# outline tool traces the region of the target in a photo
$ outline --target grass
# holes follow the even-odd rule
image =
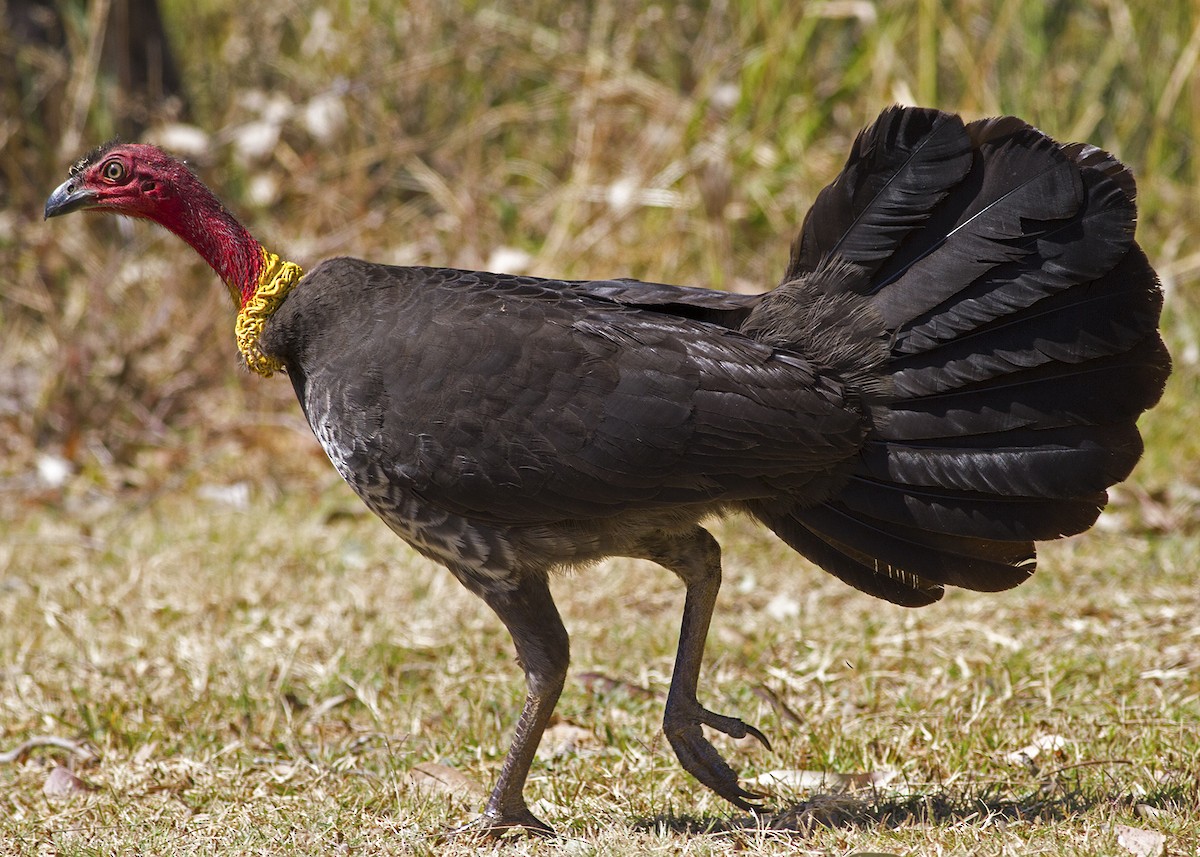
[[[777,790],[772,822],[761,827],[686,780],[657,731],[681,598],[668,574],[648,565],[617,560],[555,586],[574,640],[574,672],[558,716],[586,731],[578,750],[539,762],[529,794],[566,839],[548,848],[591,854],[886,850],[922,854],[931,841],[948,853],[969,847],[985,832],[997,853],[1117,854],[1113,825],[1149,826],[1170,836],[1173,854],[1196,848],[1200,697],[1195,678],[1194,544],[1178,540],[1098,533],[1045,551],[1048,570],[1001,598],[955,593],[933,611],[909,612],[863,598],[797,561],[739,521],[718,528],[727,549],[727,589],[710,649],[705,698],[762,726],[776,743],[775,753],[726,742],[725,750],[749,776],[777,769],[896,775],[876,794]],[[81,503],[71,524],[43,518],[6,550],[5,567],[43,569],[36,579],[4,575],[2,648],[6,665],[0,696],[8,735],[60,734],[90,742],[101,756],[78,772],[96,791],[61,801],[40,792],[56,753],[38,752],[0,771],[0,807],[8,840],[29,853],[48,842],[64,853],[227,851],[277,853],[281,842],[302,851],[473,853],[474,846],[440,843],[432,835],[469,819],[497,770],[522,689],[503,629],[443,572],[403,551],[313,459],[305,491],[254,488],[244,509],[212,504],[198,475],[135,510],[99,500]],[[466,796],[410,786],[409,769],[430,762],[451,767],[467,779]],[[1061,749],[1024,764],[1009,757],[1044,735],[1064,738]],[[1112,568],[1137,569],[1148,583],[1132,591],[1111,585]],[[615,679],[616,685],[584,680],[593,671]],[[627,691],[623,683],[652,691],[657,699]]]
[[[1014,592],[990,596],[956,592],[928,611],[904,611],[847,590],[741,520],[720,524],[727,580],[709,644],[703,701],[764,728],[775,752],[725,741],[720,747],[747,778],[781,770],[892,776],[877,789],[777,788],[764,823],[732,810],[681,773],[658,728],[682,599],[677,583],[658,567],[619,560],[555,582],[575,658],[555,737],[579,728],[574,748],[539,759],[528,792],[562,839],[505,845],[503,853],[1124,854],[1119,824],[1162,833],[1170,855],[1200,854],[1200,607],[1196,595],[1196,508],[1200,478],[1197,256],[1200,19],[1190,2],[1102,2],[658,3],[447,3],[296,5],[164,2],[190,88],[191,118],[208,136],[193,160],[270,246],[304,262],[339,252],[404,263],[522,267],[534,274],[620,276],[758,290],[776,281],[805,205],[838,170],[854,132],[891,100],[921,101],[976,116],[1016,111],[1060,138],[1085,138],[1118,152],[1139,174],[1140,235],[1168,290],[1164,330],[1178,364],[1163,403],[1143,421],[1148,455],[1096,531],[1043,549],[1040,573]],[[439,832],[471,819],[498,770],[523,690],[504,629],[444,572],[413,555],[360,507],[317,450],[283,381],[257,383],[235,371],[224,292],[173,237],[111,221],[41,224],[40,205],[78,151],[120,129],[122,119],[96,66],[25,46],[3,45],[19,84],[5,90],[0,226],[0,473],[0,752],[40,734],[80,740],[96,750],[90,761],[44,747],[0,768],[0,846],[16,853],[478,853]],[[63,799],[43,795],[48,772],[68,761],[92,790]],[[66,40],[83,54],[96,38],[77,9]],[[455,788],[413,785],[421,769],[456,781]],[[1029,763],[1017,750],[1061,737]],[[67,468],[62,482],[38,474],[58,462]]]
[[[997,852],[1117,853],[1112,825],[1148,826],[1138,807],[1156,809],[1151,826],[1169,835],[1173,853],[1191,853],[1197,844],[1200,690],[1195,680],[1195,546],[1184,540],[1144,540],[1102,533],[1047,550],[1045,573],[1002,599],[956,592],[934,611],[911,612],[876,603],[787,558],[783,548],[735,521],[719,528],[727,549],[727,587],[710,649],[705,695],[713,705],[761,724],[775,741],[775,753],[725,743],[748,776],[782,768],[841,773],[896,772],[883,790],[839,797],[781,789],[768,827],[730,810],[680,774],[658,730],[681,597],[666,573],[648,565],[617,561],[557,583],[565,620],[574,635],[575,671],[558,716],[588,733],[579,750],[540,762],[529,793],[566,839],[549,849],[601,854],[634,850],[696,853],[877,850],[922,854],[931,840],[946,853],[966,849],[985,831]],[[7,541],[5,568],[42,568],[37,580],[5,575],[2,703],[8,736],[58,733],[94,744],[101,758],[78,771],[97,791],[57,802],[41,796],[53,752],[0,769],[2,814],[8,840],[30,854],[47,842],[63,853],[108,853],[136,844],[152,854],[204,850],[277,853],[280,842],[301,850],[472,853],[474,846],[438,843],[430,835],[469,818],[498,767],[522,691],[502,627],[441,571],[408,555],[313,461],[309,480],[317,494],[254,489],[245,509],[209,504],[198,476],[132,511],[103,501],[79,502],[75,526],[32,515]],[[454,768],[468,780],[467,797],[409,786],[408,769],[429,761]],[[1042,736],[1062,736],[1062,749],[1025,765],[1008,757]],[[1138,569],[1149,582],[1135,591],[1111,585],[1112,568]],[[653,692],[657,699],[577,678],[592,671]]]

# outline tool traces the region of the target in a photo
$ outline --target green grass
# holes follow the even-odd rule
[[[1139,175],[1140,238],[1167,286],[1164,331],[1177,362],[1164,402],[1143,420],[1148,454],[1098,530],[1043,549],[1040,572],[1019,590],[994,596],[955,592],[927,611],[903,611],[848,590],[741,520],[719,525],[727,577],[708,649],[702,701],[761,726],[775,752],[722,740],[720,748],[747,778],[777,770],[894,774],[879,790],[777,789],[762,824],[733,810],[683,775],[658,729],[683,595],[675,579],[656,566],[617,560],[554,583],[573,642],[573,670],[557,714],[589,736],[574,750],[536,762],[528,794],[562,839],[507,845],[505,853],[1122,854],[1118,824],[1162,832],[1170,855],[1200,855],[1200,605],[1197,594],[1199,258],[1200,16],[1188,0],[1079,2],[680,3],[436,2],[335,4],[326,18],[313,5],[163,3],[190,86],[193,121],[211,136],[195,165],[272,248],[305,263],[339,252],[401,263],[489,266],[498,248],[527,254],[529,273],[575,277],[619,275],[757,291],[776,282],[806,204],[841,165],[853,133],[892,100],[924,102],[978,116],[1015,111],[1061,139],[1086,139],[1116,151]],[[43,748],[0,768],[0,848],[17,853],[478,853],[478,846],[438,836],[473,817],[498,770],[524,689],[503,627],[442,570],[416,557],[360,507],[314,445],[285,381],[258,382],[235,369],[227,299],[209,271],[170,235],[98,219],[42,224],[40,206],[78,152],[55,149],[71,136],[84,149],[119,129],[121,114],[101,76],[94,102],[78,101],[91,67],[5,43],[19,85],[4,90],[2,134],[0,337],[0,752],[45,733],[88,742],[98,758],[73,764],[94,791],[60,800],[41,791],[63,751]],[[268,99],[283,105],[278,139],[257,156],[242,150]],[[328,140],[316,139],[303,114],[320,97],[346,120]],[[455,791],[413,786],[412,770],[442,764],[465,778]],[[59,487],[36,477],[47,455],[67,460],[71,476]],[[1049,735],[1065,742],[1026,765],[1012,754]],[[86,13],[69,16],[69,44],[87,48]],[[248,487],[244,507],[207,498],[229,485]]]

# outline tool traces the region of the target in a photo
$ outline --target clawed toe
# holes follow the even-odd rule
[[[533,815],[526,807],[522,806],[516,810],[505,812],[489,806],[479,817],[468,823],[447,832],[447,837],[457,837],[495,840],[513,836],[528,836],[551,837],[556,835],[553,828]]]
[[[698,715],[699,722],[736,739],[741,739],[748,735],[756,739],[768,750],[772,749],[770,743],[764,734],[755,727],[737,718],[720,715],[706,709],[700,708]]]
[[[769,741],[758,729],[738,719],[716,714],[697,705],[695,710],[682,715],[675,712],[669,713],[664,722],[664,731],[681,765],[701,783],[732,804],[745,811],[756,812],[761,810],[764,795],[746,790],[739,783],[737,775],[720,754],[703,735],[701,723],[735,738],[751,735],[770,750]]]
[[[720,796],[741,809],[752,812],[761,809],[761,801],[764,796],[746,790],[740,785],[736,774],[704,736],[698,724],[691,724],[674,732],[668,731],[667,737],[682,766],[700,782]]]
[[[556,836],[555,831],[527,810],[522,816],[510,818],[493,817],[485,813],[469,823],[446,832],[446,836],[452,838],[497,840],[513,836],[521,836],[552,837]]]

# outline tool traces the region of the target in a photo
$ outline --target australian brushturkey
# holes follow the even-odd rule
[[[308,273],[264,250],[185,165],[151,146],[109,144],[82,158],[46,203],[46,217],[86,208],[152,219],[189,242],[226,282],[236,300],[238,346],[253,371],[286,371],[312,429],[338,471],[374,512],[418,551],[439,561],[494,610],[511,632],[529,688],[514,740],[478,826],[488,831],[513,826],[547,829],[527,808],[522,791],[532,759],[565,680],[569,642],[547,585],[551,571],[618,555],[651,559],[676,573],[687,586],[680,641],[664,717],[665,733],[685,769],[737,807],[753,808],[755,799],[702,734],[701,726],[766,741],[756,728],[704,709],[696,696],[703,649],[721,580],[720,547],[699,523],[711,516],[741,511],[761,521],[800,553],[854,587],[901,605],[920,606],[940,599],[945,584],[990,592],[1016,586],[1034,572],[1034,542],[1084,531],[1106,503],[1106,488],[1128,476],[1143,448],[1134,421],[1160,397],[1171,364],[1157,331],[1162,298],[1155,274],[1135,240],[1135,181],[1122,163],[1092,145],[1061,145],[1012,116],[971,123],[934,110],[891,108],[858,137],[841,175],[819,195],[794,245],[782,285],[757,297],[625,280],[567,282],[471,271],[379,265],[350,258],[329,259]]]

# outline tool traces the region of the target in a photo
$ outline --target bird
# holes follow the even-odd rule
[[[111,142],[80,158],[45,203],[46,219],[84,209],[151,220],[180,236],[204,258],[231,292],[239,357],[254,374],[286,374],[313,433],[339,474],[382,521],[418,552],[438,562],[492,609],[511,635],[527,691],[509,749],[481,815],[466,827],[487,835],[553,832],[526,804],[526,778],[569,671],[569,638],[548,585],[553,574],[619,556],[650,560],[673,572],[685,587],[679,639],[662,728],[683,769],[742,811],[761,812],[766,796],[747,789],[701,728],[770,744],[759,728],[702,706],[698,694],[705,644],[722,580],[721,548],[704,524],[735,513],[758,521],[804,558],[864,593],[907,607],[930,605],[950,586],[983,592],[1003,591],[1024,582],[1036,569],[1036,543],[1086,531],[1107,503],[1107,489],[1129,475],[1144,449],[1137,418],[1159,400],[1172,366],[1158,329],[1163,299],[1158,277],[1136,240],[1136,184],[1129,168],[1089,143],[1062,144],[1014,115],[972,121],[932,108],[891,106],[856,136],[842,171],[816,196],[798,231],[780,282],[757,296],[627,279],[571,281],[445,268],[392,266],[339,256],[307,271],[264,248],[184,163],[152,145]]]

